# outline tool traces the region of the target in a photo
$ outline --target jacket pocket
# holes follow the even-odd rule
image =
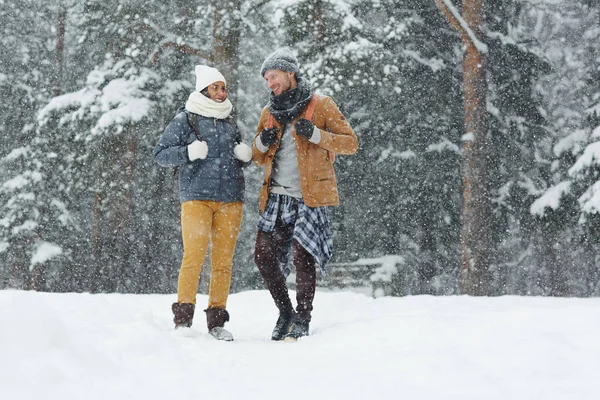
[[[321,181],[331,179],[335,178],[334,177],[334,172],[332,171],[327,170],[325,171],[318,171],[313,173],[313,179],[316,181]]]
[[[337,185],[333,168],[323,169],[312,173],[312,178],[310,184],[310,196],[318,205],[324,205],[336,203],[338,199]]]

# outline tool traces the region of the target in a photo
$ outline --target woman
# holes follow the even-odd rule
[[[251,148],[241,142],[241,136],[231,116],[232,104],[227,98],[226,80],[217,69],[198,64],[195,69],[197,90],[190,94],[183,111],[179,112],[167,127],[154,151],[154,158],[161,165],[167,167],[178,167],[181,208],[181,222],[184,252],[179,273],[177,302],[172,305],[175,327],[191,327],[193,318],[200,274],[210,240],[212,245],[211,256],[211,270],[208,306],[206,310],[207,326],[210,334],[220,340],[233,340],[232,334],[224,329],[225,322],[229,320],[226,304],[229,292],[232,272],[232,260],[241,222],[244,193],[244,180],[242,168],[250,164],[252,153]]]

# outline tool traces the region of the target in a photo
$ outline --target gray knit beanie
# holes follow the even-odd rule
[[[298,61],[297,59],[289,48],[285,47],[286,48],[281,48],[268,55],[264,61],[261,67],[261,76],[264,76],[265,72],[268,70],[274,69],[283,71],[294,72],[298,75],[299,73]]]

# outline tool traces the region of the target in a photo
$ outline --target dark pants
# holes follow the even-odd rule
[[[295,240],[291,240],[293,234],[294,224],[283,225],[278,215],[274,231],[269,233],[258,230],[255,251],[255,262],[272,297],[280,313],[291,313],[293,309],[284,277],[279,266],[278,258],[286,246],[291,246],[293,251],[293,262],[296,272],[296,292],[297,306],[296,311],[299,318],[310,322],[313,301],[315,293],[316,281],[316,263],[314,257]]]

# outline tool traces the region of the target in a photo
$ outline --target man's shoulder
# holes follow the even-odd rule
[[[334,102],[332,97],[331,97],[327,95],[315,93],[314,96],[316,97],[317,105],[322,105],[327,104],[331,102]]]
[[[317,100],[315,106],[315,110],[319,111],[320,112],[328,112],[333,111],[338,109],[337,105],[333,99],[332,97],[326,95],[320,94],[316,94],[317,98]]]
[[[265,105],[262,109],[259,119],[258,124],[259,129],[261,129],[261,127],[264,127],[270,114],[268,107],[268,105]]]
[[[329,96],[324,94],[317,93],[314,93],[313,96],[315,96],[318,100],[333,99]]]
[[[270,113],[268,106],[268,104],[267,103],[262,109],[260,118],[262,119],[267,117]]]

